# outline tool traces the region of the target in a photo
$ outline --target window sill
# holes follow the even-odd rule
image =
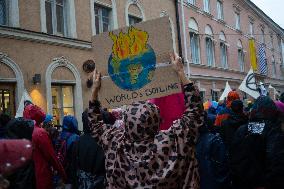
[[[0,37],[5,38],[16,39],[18,40],[29,41],[37,43],[47,44],[51,45],[60,46],[71,48],[82,49],[90,50],[92,48],[91,43],[92,42],[75,39],[64,37],[38,32],[26,30],[23,29],[10,27],[0,26]]]
[[[202,64],[197,64],[190,62],[190,66],[204,68],[214,70],[229,72],[233,73],[237,73],[243,75],[247,74],[245,73],[247,72],[243,72],[238,70],[228,69],[230,68],[225,68],[214,66],[210,66]]]
[[[193,4],[186,2],[187,5],[192,8],[196,10],[200,10],[199,9],[195,4]]]
[[[226,25],[226,22],[222,19],[217,19],[217,23],[218,22],[221,24]]]
[[[203,14],[208,17],[211,18],[215,17],[209,12],[207,12],[203,10]]]

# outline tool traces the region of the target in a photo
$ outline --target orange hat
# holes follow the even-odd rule
[[[235,91],[230,91],[227,97],[227,99],[226,103],[227,107],[231,107],[231,103],[235,100],[239,100],[240,98],[239,94]]]

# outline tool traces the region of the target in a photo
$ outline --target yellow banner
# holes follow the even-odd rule
[[[250,59],[251,65],[254,72],[257,72],[257,66],[258,68],[257,63],[257,59],[255,45],[255,41],[254,39],[250,39],[249,42]]]

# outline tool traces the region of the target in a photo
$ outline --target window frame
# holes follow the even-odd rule
[[[220,59],[221,67],[225,69],[228,69],[229,68],[228,63],[228,46],[227,46],[225,41],[220,41]],[[223,59],[222,54],[223,56],[222,50],[222,46],[224,46],[226,58],[225,56],[226,63],[225,61],[226,64],[224,66]]]
[[[250,21],[249,24],[249,31],[250,37],[254,37],[254,23]]]
[[[207,60],[207,66],[214,67],[215,65],[215,48],[214,39],[213,41],[212,37],[206,36],[205,39],[205,45]],[[211,41],[211,45],[210,50],[211,48],[212,58],[211,56],[212,60],[211,59],[212,63],[212,64],[209,65],[209,57],[210,57],[208,53],[207,42],[210,41]]]
[[[62,29],[63,29],[62,33],[58,32],[58,28],[57,7],[57,0],[45,0],[45,11],[46,9],[46,2],[49,2],[51,5],[51,17],[52,29],[52,33],[49,33],[50,34],[60,36],[67,36],[67,15],[66,0],[62,0],[62,6],[63,24]],[[47,25],[47,19],[48,19],[47,15],[45,16],[46,20],[46,29],[48,28]],[[46,30],[47,34],[48,32],[48,30]]]
[[[59,103],[58,101],[59,107],[54,108],[56,107],[53,106],[53,96],[51,97],[52,99],[52,114],[54,115],[53,111],[54,109],[58,109],[59,111],[59,124],[63,124],[62,123],[64,116],[64,108],[72,108],[73,110],[74,115],[72,116],[76,116],[75,98],[75,89],[74,91],[75,86],[71,84],[64,84],[56,83],[52,83],[51,88],[51,96],[52,94],[52,89],[55,88],[60,89],[58,91],[59,99]],[[63,94],[63,88],[65,87],[70,87],[72,88],[73,102],[73,107],[64,107]]]
[[[235,29],[240,31],[241,29],[241,21],[240,12],[237,12],[236,10],[235,15]]]
[[[0,26],[9,26],[9,4],[10,4],[8,0],[3,0],[1,1],[5,2],[5,14],[3,14],[5,17],[4,16],[5,22],[4,24],[0,24]]]
[[[217,0],[217,17],[219,20],[223,20],[224,22],[224,14],[223,1],[219,0]]]
[[[191,59],[193,64],[201,64],[200,50],[199,35],[198,33],[191,31],[189,33],[190,39],[189,37],[190,41],[190,45]],[[197,48],[196,47],[197,51],[193,53],[192,43],[192,39],[196,39],[193,41],[197,41],[196,42],[195,48],[196,46]],[[193,56],[194,53],[194,58]],[[197,60],[199,61],[194,61]],[[196,56],[198,57],[195,57]]]
[[[211,11],[210,0],[203,0],[203,11],[209,14],[211,13]]]
[[[144,20],[140,17],[130,14],[128,14],[128,23],[129,25],[133,25],[143,21]],[[130,23],[131,20],[136,20],[134,19],[139,20],[138,22]]]
[[[103,9],[107,10],[108,12],[108,31],[111,31],[113,27],[112,24],[112,10],[113,12],[112,8],[105,6],[102,5],[95,2],[93,5],[94,15],[94,23],[95,35],[97,35],[104,32],[108,32],[107,31],[103,31],[103,23],[104,25],[103,16],[104,18],[103,13]],[[97,17],[95,9],[97,7],[98,7],[99,15],[99,33],[97,33],[96,21],[96,17]]]
[[[245,71],[245,54],[243,48],[238,48],[238,63],[240,67],[240,71],[243,72]]]

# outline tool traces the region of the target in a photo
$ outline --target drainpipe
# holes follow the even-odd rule
[[[187,48],[187,40],[186,35],[187,37],[186,30],[185,21],[184,6],[184,0],[180,0],[181,8],[182,23],[183,37],[184,53],[184,59],[187,64],[187,76],[190,77],[190,67],[188,59]],[[177,2],[178,4],[178,1]]]
[[[181,57],[183,57],[182,45],[181,41],[181,37],[180,22],[179,9],[178,4],[178,0],[175,0],[175,5],[176,17],[177,31],[178,37],[177,35],[178,39],[178,43],[179,55]]]

